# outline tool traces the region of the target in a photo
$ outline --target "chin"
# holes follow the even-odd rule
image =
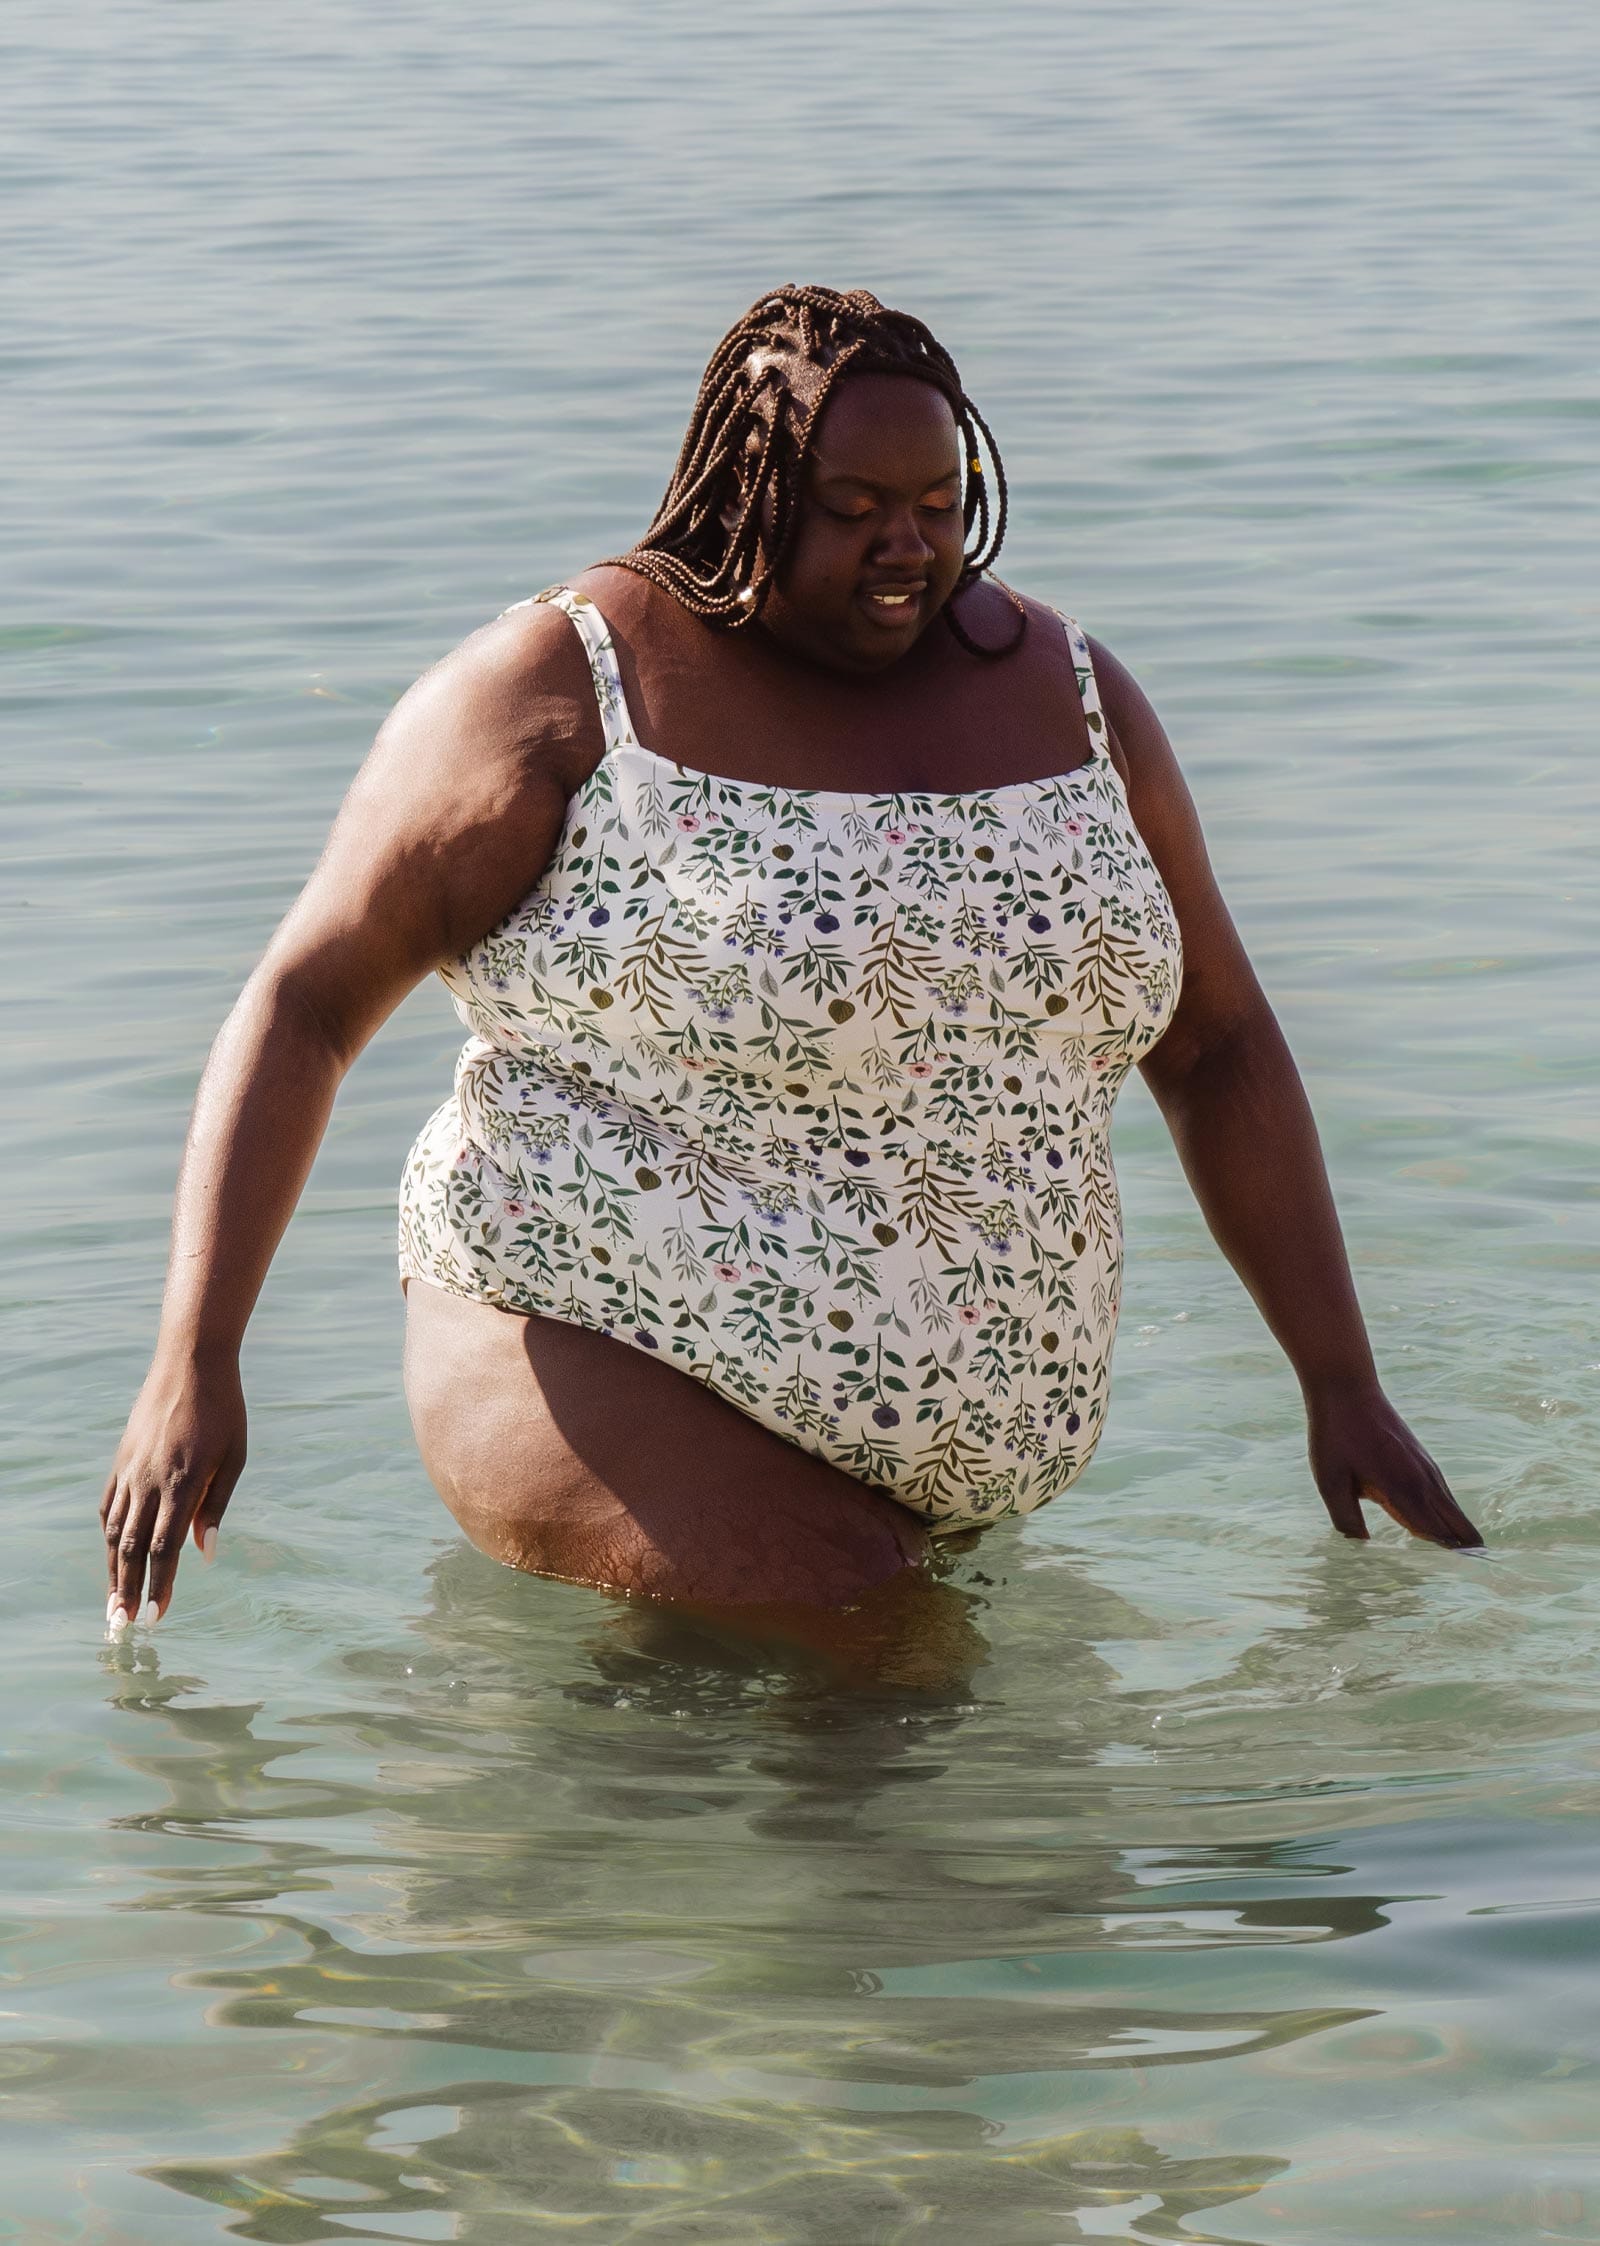
[[[935,609],[916,620],[914,628],[890,633],[850,618],[828,635],[834,660],[841,666],[866,674],[875,674],[890,670],[918,647],[938,618],[941,610]]]
[[[852,609],[808,614],[786,603],[769,605],[761,621],[771,636],[793,652],[825,667],[864,676],[881,674],[893,668],[919,645],[944,608],[944,601],[917,619],[913,629],[891,632],[871,625]]]

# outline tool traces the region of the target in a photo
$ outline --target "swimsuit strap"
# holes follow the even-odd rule
[[[563,585],[556,585],[534,597],[535,602],[558,606],[575,626],[587,652],[608,754],[620,746],[639,747],[626,701],[616,652],[607,624],[594,602]]]
[[[1117,778],[1115,762],[1109,756],[1108,729],[1100,698],[1096,673],[1086,636],[1075,619],[1055,610],[1066,634],[1072,653],[1080,697],[1090,737],[1092,753],[1095,759],[1106,763]]]

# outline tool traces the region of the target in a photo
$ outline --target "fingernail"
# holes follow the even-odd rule
[[[156,1600],[152,1598],[146,1602],[141,1618],[142,1622],[147,1626],[153,1626],[160,1620],[160,1610]]]
[[[126,1608],[119,1603],[113,1606],[109,1619],[109,1627],[114,1634],[119,1634],[128,1627],[129,1617]]]
[[[201,1557],[208,1566],[214,1561],[218,1532],[216,1526],[211,1526],[203,1532],[200,1542]]]

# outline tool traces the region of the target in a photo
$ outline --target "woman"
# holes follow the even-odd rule
[[[1302,1085],[1219,895],[1172,749],[1136,681],[1072,623],[988,577],[1006,521],[1000,461],[952,361],[921,324],[862,293],[788,287],[760,301],[714,353],[663,508],[632,552],[500,617],[423,677],[385,722],[315,871],[220,1034],[201,1085],[180,1182],[160,1340],[103,1500],[113,1625],[165,1612],[186,1533],[208,1558],[246,1450],[237,1352],[346,1068],[405,992],[437,968],[472,1031],[449,1098],[413,1148],[401,1200],[407,1393],[426,1466],[468,1536],[511,1565],[598,1585],[720,1604],[840,1607],[922,1561],[929,1536],[1038,1506],[1077,1478],[1100,1431],[1120,1283],[1121,1229],[1106,1134],[1117,1085],[1137,1061],[1161,1105],[1204,1213],[1302,1382],[1315,1484],[1337,1529],[1362,1538],[1366,1497],[1419,1536],[1457,1547],[1482,1541],[1378,1385]]]

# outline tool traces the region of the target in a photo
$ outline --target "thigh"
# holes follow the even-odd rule
[[[407,1286],[405,1389],[424,1463],[450,1510],[478,1548],[513,1566],[606,1587],[717,1604],[843,1605],[925,1557],[926,1532],[905,1509],[761,1427],[684,1372],[605,1336],[559,1321],[509,1314],[411,1280]]]

